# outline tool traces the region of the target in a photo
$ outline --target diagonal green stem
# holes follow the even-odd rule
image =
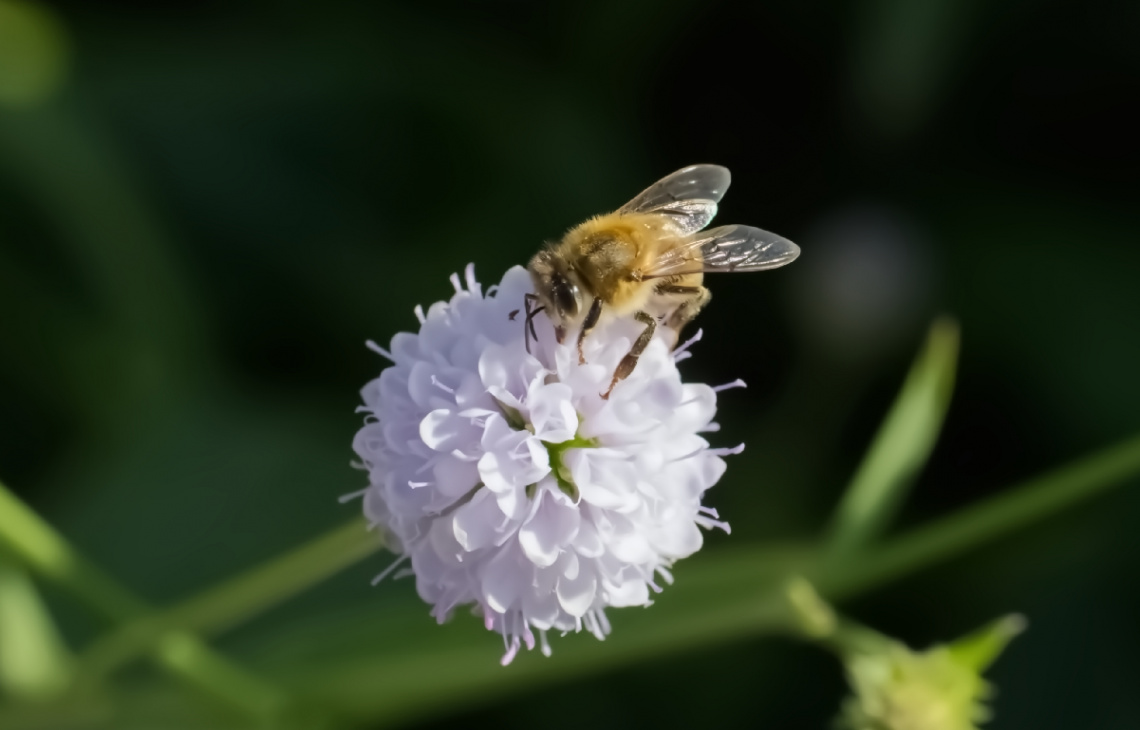
[[[870,550],[863,560],[855,561],[827,578],[827,592],[834,597],[851,592],[859,592],[945,560],[1054,514],[1136,477],[1140,470],[1140,436],[1134,436],[1121,443],[1052,472],[1003,491],[999,494],[895,538],[882,547]]]
[[[848,563],[866,546],[873,543],[886,528],[902,503],[910,485],[926,463],[935,445],[953,390],[959,341],[958,327],[952,320],[939,319],[931,326],[925,346],[912,367],[900,392],[835,510],[829,541],[829,559]]]
[[[146,602],[129,591],[76,551],[45,521],[0,483],[0,543],[35,573],[67,590],[115,624],[127,624],[152,611]],[[169,633],[149,648],[160,666],[182,679],[253,716],[265,718],[275,716],[286,704],[286,697],[274,687],[214,652],[193,635],[183,631]]]
[[[83,657],[83,672],[90,676],[102,675],[145,653],[165,636],[180,630],[211,635],[248,620],[267,609],[307,589],[382,548],[383,540],[375,533],[369,531],[363,518],[355,518],[344,525],[270,562],[227,580],[219,585],[165,611],[149,614],[121,627],[95,644]]]

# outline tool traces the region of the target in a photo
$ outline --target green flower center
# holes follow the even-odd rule
[[[584,448],[594,448],[598,446],[597,440],[582,437],[576,434],[572,439],[556,444],[543,441],[548,453],[552,472],[558,484],[560,490],[577,503],[580,495],[569,468],[564,463],[563,456],[569,449]],[[538,485],[529,485],[527,489],[528,496],[533,497],[534,488]]]
[[[572,439],[557,443],[542,441],[547,451],[552,472],[561,491],[577,503],[580,497],[579,491],[573,480],[571,472],[564,462],[564,454],[571,449],[586,448],[595,448],[599,445],[596,439],[586,438],[576,433]],[[534,430],[533,424],[528,424],[520,411],[495,399],[497,404],[511,428],[518,431],[526,430],[533,434]],[[537,483],[526,486],[525,492],[529,500],[533,499],[537,490]],[[581,414],[577,415],[580,424],[582,419]]]

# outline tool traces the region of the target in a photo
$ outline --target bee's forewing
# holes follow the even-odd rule
[[[644,278],[657,278],[682,274],[706,272],[745,272],[766,270],[781,267],[793,261],[800,253],[799,247],[785,238],[764,230],[745,225],[731,225],[715,228],[695,236],[688,241],[663,253],[657,260],[652,268],[644,274]]]
[[[798,257],[800,249],[796,244],[776,234],[750,226],[731,225],[713,229],[702,234],[688,245],[700,247],[703,267],[705,272],[722,271],[757,271],[777,268],[790,263]]]
[[[683,168],[661,179],[643,191],[618,211],[622,213],[644,212],[672,202],[692,200],[707,200],[715,203],[720,201],[730,185],[731,177],[729,170],[723,166],[700,164]]]
[[[667,217],[680,236],[687,236],[699,231],[707,226],[715,216],[718,208],[717,203],[711,200],[697,200],[689,200],[675,201],[651,208],[643,212],[655,214]]]
[[[717,212],[717,205],[729,187],[732,178],[727,168],[715,165],[693,165],[677,171],[656,182],[616,212],[623,214],[640,213],[656,213],[669,217],[681,235],[688,235],[702,229],[710,222]]]

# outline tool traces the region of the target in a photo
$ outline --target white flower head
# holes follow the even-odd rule
[[[729,529],[701,499],[725,471],[723,456],[741,449],[711,449],[701,433],[715,430],[716,387],[683,383],[675,363],[687,356],[684,346],[672,351],[666,334],[653,339],[630,376],[603,399],[616,367],[645,325],[629,318],[602,322],[584,341],[585,364],[579,364],[574,335],[559,345],[544,314],[536,315],[529,353],[524,335],[524,296],[533,291],[528,271],[516,266],[484,295],[469,265],[465,289],[454,275],[455,296],[421,311],[419,333],[397,333],[388,350],[370,345],[393,363],[362,390],[366,422],[353,444],[369,473],[370,485],[364,492],[364,515],[383,532],[390,547],[410,561],[418,592],[441,623],[460,605],[473,604],[488,629],[502,633],[506,646],[503,664],[510,662],[522,644],[533,649],[537,632],[544,654],[550,654],[545,632],[588,630],[602,640],[610,631],[604,608],[649,605],[660,580],[671,583],[670,565],[702,547],[701,527]]]

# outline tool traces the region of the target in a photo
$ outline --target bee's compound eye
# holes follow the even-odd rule
[[[578,289],[576,285],[564,276],[557,274],[552,278],[551,287],[554,301],[562,316],[575,317],[578,312]]]

